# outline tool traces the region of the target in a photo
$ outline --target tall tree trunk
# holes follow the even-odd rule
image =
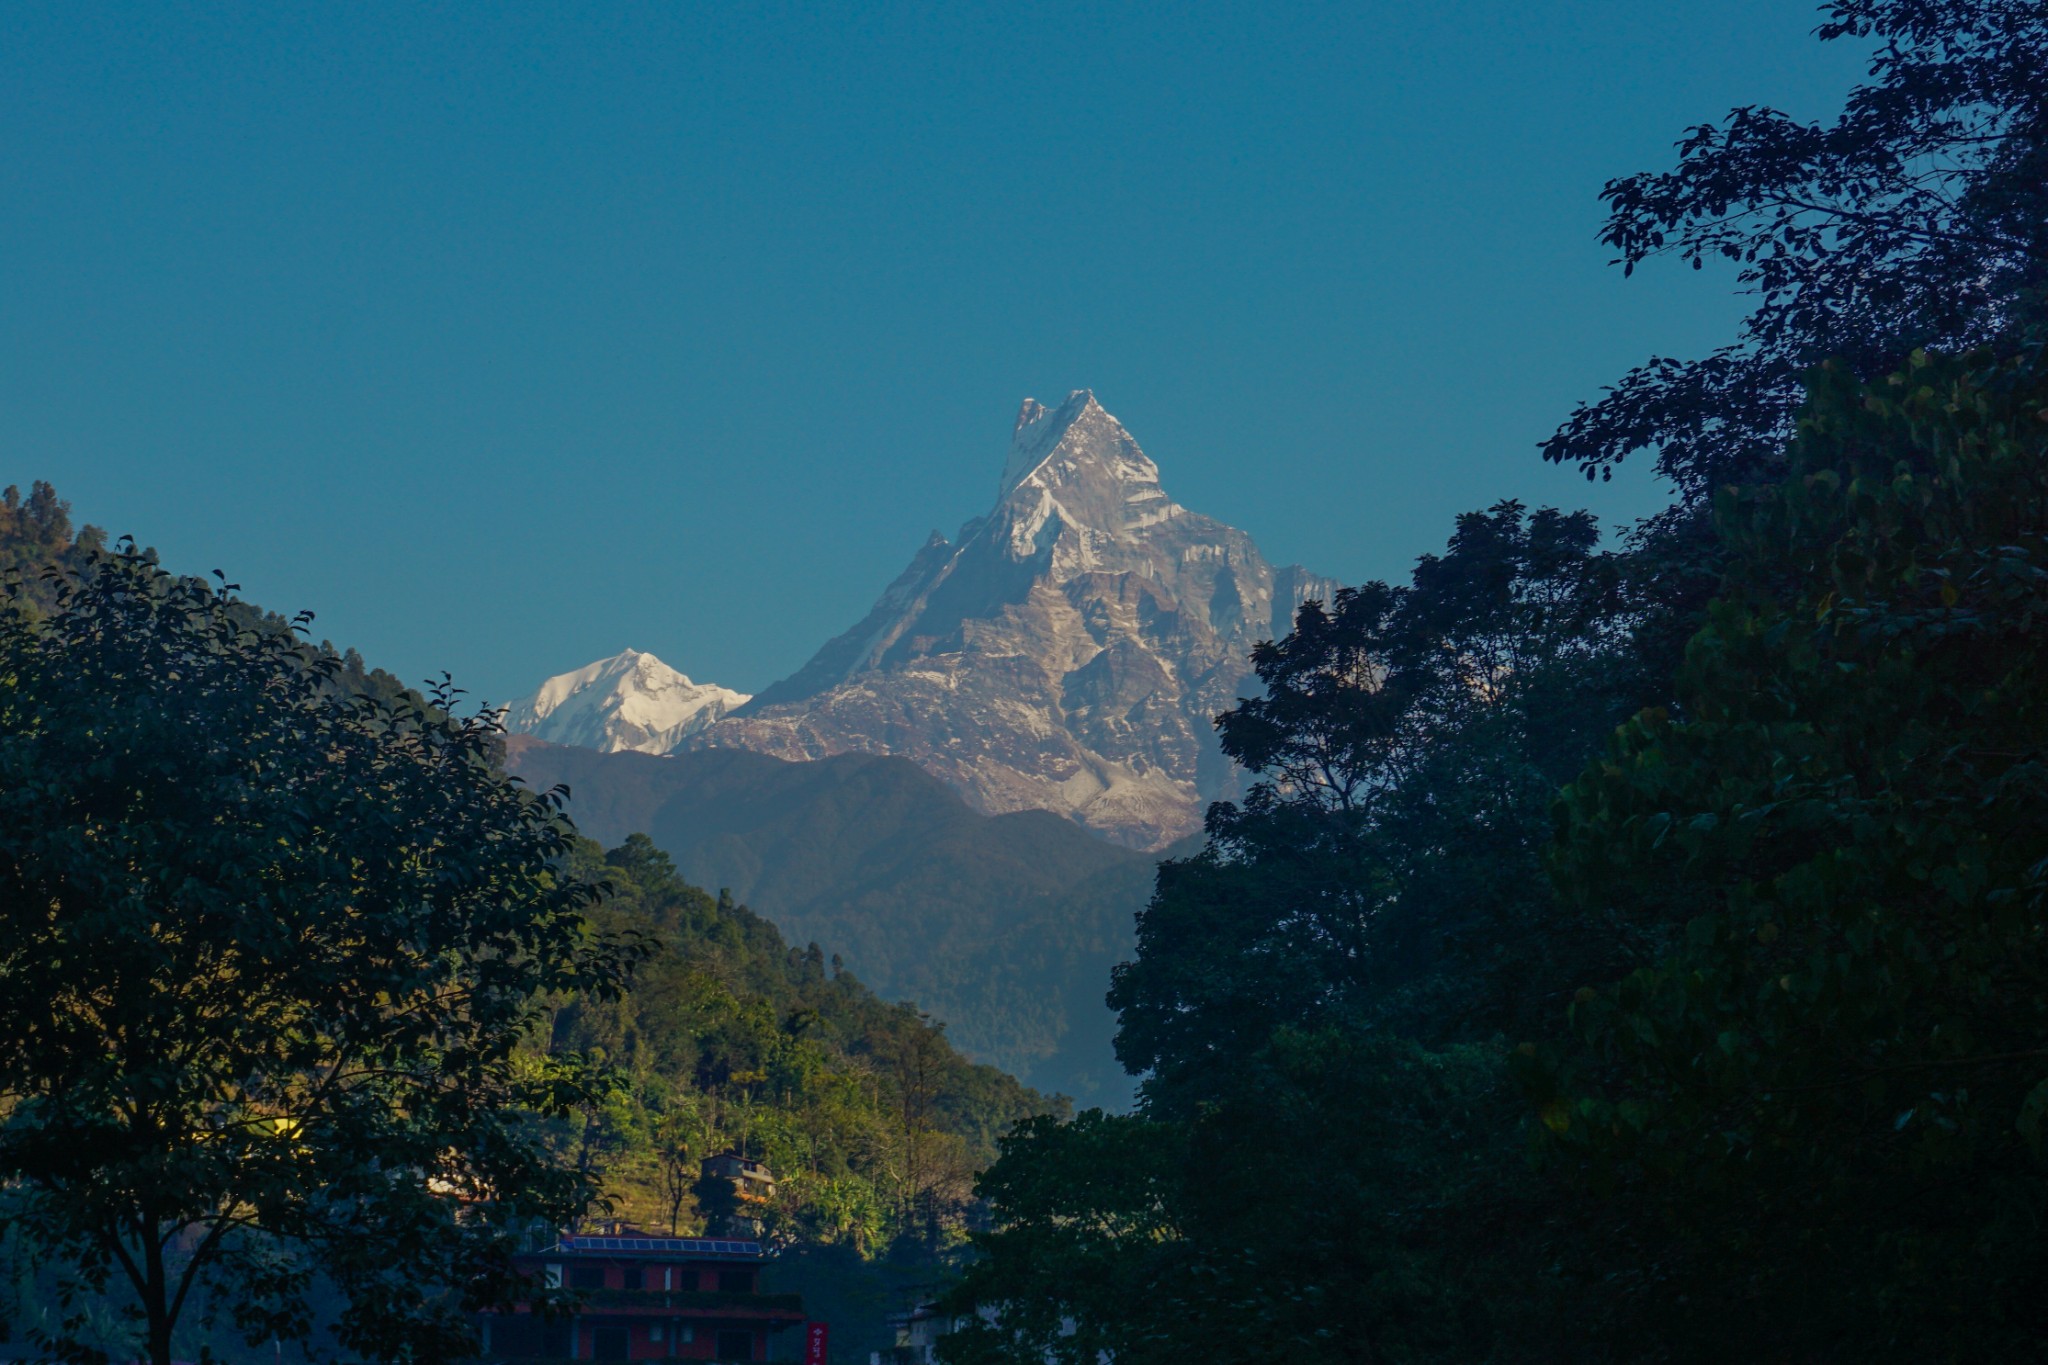
[[[150,1365],[172,1365],[171,1324],[168,1278],[166,1271],[163,1242],[154,1219],[144,1219],[142,1226],[142,1245],[144,1278],[141,1295],[147,1323],[147,1346]]]

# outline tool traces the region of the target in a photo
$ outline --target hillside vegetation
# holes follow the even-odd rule
[[[799,764],[739,750],[714,750],[663,757],[552,746],[515,735],[508,740],[508,768],[538,789],[567,783],[578,827],[610,844],[643,830],[693,884],[729,889],[797,941],[818,941],[889,998],[909,998],[948,1025],[948,1038],[971,1054],[1081,1102],[1121,1107],[1131,1092],[1110,1051],[1113,1018],[1103,1003],[1113,966],[1131,952],[1133,916],[1149,894],[1154,858],[1107,844],[1048,811],[983,816],[907,759],[850,754]]]
[[[606,854],[586,839],[569,862],[568,874],[611,889],[590,915],[601,931],[642,941],[647,951],[628,990],[616,1000],[566,999],[553,1014],[553,1047],[587,1052],[613,1066],[618,1083],[607,1104],[587,1117],[572,1136],[579,1159],[606,1169],[613,1214],[647,1227],[689,1232],[705,1225],[690,1188],[702,1158],[730,1147],[767,1162],[781,1180],[775,1202],[762,1211],[766,1231],[778,1238],[810,1243],[845,1243],[864,1253],[906,1236],[937,1252],[961,1221],[975,1170],[993,1155],[996,1138],[1020,1119],[1055,1110],[1055,1104],[993,1067],[968,1062],[946,1041],[944,1030],[910,1004],[888,1004],[851,974],[831,965],[819,945],[791,948],[773,925],[727,896],[714,897],[681,879],[666,854],[638,833]]]
[[[970,1063],[951,1046],[942,1027],[908,1003],[887,1003],[814,944],[796,949],[771,924],[742,905],[687,884],[646,836],[635,834],[606,854],[587,840],[570,861],[570,875],[608,883],[612,894],[592,911],[593,922],[610,933],[639,937],[650,952],[618,1000],[566,1000],[554,1016],[552,1045],[559,1052],[583,1051],[614,1068],[617,1085],[603,1103],[560,1128],[565,1157],[603,1170],[608,1216],[650,1229],[687,1234],[709,1230],[696,1179],[702,1158],[730,1148],[766,1162],[779,1181],[773,1201],[747,1210],[781,1252],[768,1277],[774,1287],[803,1293],[809,1314],[832,1322],[835,1359],[858,1361],[893,1343],[886,1316],[907,1306],[956,1258],[973,1213],[973,1176],[994,1158],[997,1139],[1019,1120],[1068,1110],[992,1067]]]
[[[854,1360],[887,1343],[885,1317],[959,1249],[973,1205],[972,1176],[993,1157],[997,1139],[1021,1118],[1065,1112],[1065,1105],[959,1053],[939,1023],[910,1003],[888,1003],[815,942],[796,949],[762,916],[690,884],[645,834],[620,836],[609,851],[590,839],[573,840],[548,875],[589,888],[591,940],[627,947],[634,969],[617,993],[566,993],[547,999],[544,1023],[524,1045],[535,1075],[588,1061],[596,1089],[544,1127],[561,1163],[601,1193],[586,1216],[685,1234],[707,1230],[727,1209],[715,1189],[697,1185],[700,1162],[730,1148],[767,1162],[779,1178],[775,1199],[748,1212],[781,1253],[773,1277],[835,1323],[835,1354]],[[0,501],[0,562],[18,576],[14,606],[31,624],[65,610],[64,580],[94,575],[107,538],[94,527],[72,530],[68,505],[41,482],[25,501],[11,488]],[[448,725],[445,693],[427,699],[327,644],[282,641],[296,623],[196,586],[191,598],[343,698],[359,698],[379,716],[405,710]],[[55,1330],[53,1287],[9,1242],[0,1252],[10,1272],[0,1283],[0,1330]],[[118,1304],[84,1296],[79,1321],[119,1336]],[[180,1350],[232,1349],[233,1338],[194,1328],[179,1337]],[[153,552],[127,558],[131,573],[156,573]]]

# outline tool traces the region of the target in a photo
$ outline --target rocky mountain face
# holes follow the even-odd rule
[[[1028,399],[1020,410],[993,509],[948,540],[936,531],[862,621],[824,646],[801,670],[680,741],[683,748],[743,748],[795,761],[853,752],[903,756],[941,779],[984,813],[1054,810],[1125,846],[1156,850],[1198,829],[1206,803],[1233,790],[1232,771],[1215,744],[1212,719],[1253,685],[1247,654],[1258,641],[1286,633],[1294,606],[1308,596],[1327,596],[1336,585],[1297,567],[1272,567],[1245,533],[1176,504],[1161,487],[1158,468],[1120,423],[1083,389],[1053,409]]]
[[[606,752],[669,753],[749,699],[747,694],[710,684],[698,684],[650,654],[630,650],[546,680],[535,694],[507,708],[506,729],[557,744],[575,745]]]

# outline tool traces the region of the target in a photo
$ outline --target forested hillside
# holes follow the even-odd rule
[[[946,1023],[953,1043],[1026,1079],[1037,1088],[1119,1108],[1131,1092],[1110,1051],[1111,1016],[1102,1003],[1112,966],[1130,952],[1133,919],[1149,888],[1154,859],[1106,843],[1049,811],[984,816],[906,759],[853,754],[797,764],[737,749],[658,756],[548,746],[514,735],[507,740],[508,768],[538,789],[565,782],[578,826],[609,844],[643,831],[671,857],[687,881],[730,890],[799,941],[818,941],[889,998],[908,998]]]
[[[554,1045],[587,1053],[615,1069],[618,1082],[605,1101],[562,1130],[568,1155],[603,1170],[609,1213],[645,1228],[693,1233],[706,1229],[695,1186],[703,1157],[731,1148],[767,1162],[779,1181],[775,1200],[760,1212],[765,1234],[783,1248],[770,1283],[803,1294],[810,1313],[833,1323],[836,1357],[856,1361],[892,1343],[885,1316],[910,1305],[957,1255],[972,1209],[974,1175],[994,1158],[996,1140],[1019,1119],[1067,1111],[996,1069],[963,1060],[937,1024],[909,1004],[887,1004],[813,943],[797,949],[754,912],[681,881],[665,853],[637,833],[606,854],[586,841],[571,860],[569,873],[611,886],[592,920],[609,932],[641,938],[651,951],[617,1001],[566,1001],[553,1018]]]
[[[50,600],[50,588],[40,580],[43,571],[51,566],[74,562],[88,551],[105,547],[105,532],[89,524],[73,532],[69,503],[60,498],[51,484],[39,480],[32,483],[29,495],[24,499],[17,485],[8,485],[0,495],[0,575],[19,576],[30,601],[46,607]]]
[[[554,1043],[600,1057],[620,1075],[614,1099],[576,1133],[578,1156],[608,1170],[616,1214],[645,1227],[699,1228],[702,1220],[688,1191],[702,1157],[731,1146],[769,1163],[782,1182],[769,1227],[777,1236],[877,1250],[906,1235],[937,1251],[960,1223],[974,1172],[993,1155],[996,1139],[1022,1118],[1054,1111],[1052,1103],[993,1067],[968,1063],[947,1043],[942,1026],[909,1004],[887,1004],[814,944],[795,949],[760,915],[682,881],[666,854],[638,833],[607,853],[585,840],[567,866],[568,875],[610,887],[591,918],[605,932],[641,940],[649,950],[618,1000],[567,999],[553,1015]]]
[[[589,839],[568,843],[549,875],[584,903],[591,940],[620,949],[633,966],[621,983],[548,995],[545,1022],[521,1046],[531,1078],[561,1066],[595,1088],[543,1126],[555,1158],[600,1195],[585,1215],[689,1234],[723,1206],[697,1185],[699,1163],[729,1148],[766,1161],[779,1179],[775,1201],[758,1211],[764,1234],[782,1249],[773,1277],[835,1323],[837,1350],[852,1360],[888,1343],[885,1320],[957,1251],[971,1212],[973,1174],[993,1158],[996,1140],[1017,1121],[1066,1109],[997,1069],[967,1061],[947,1039],[944,1025],[907,1003],[888,1004],[816,942],[798,949],[748,908],[690,885],[646,835],[633,833],[608,852]],[[138,594],[121,575],[151,586],[180,628],[214,631],[206,651],[259,655],[299,676],[294,686],[342,703],[334,714],[381,737],[456,728],[494,771],[501,738],[487,722],[454,719],[443,696],[424,698],[328,645],[304,645],[290,622],[187,579],[181,587],[144,552],[106,558],[105,537],[92,527],[72,533],[68,506],[41,482],[24,502],[10,488],[0,508],[0,554],[22,583],[11,605],[24,646],[67,657],[41,626],[81,629],[94,649],[120,636],[105,624],[72,625],[79,610],[115,614]],[[15,1256],[25,1245],[8,1244],[9,1274],[0,1285],[0,1326],[19,1332],[58,1332],[52,1281]],[[74,1329],[119,1335],[118,1316],[89,1292]],[[230,1347],[234,1338],[187,1328],[183,1348]],[[96,698],[74,687],[72,705],[88,716]],[[297,713],[321,713],[317,695],[305,696]],[[343,823],[350,830],[377,826],[359,815]]]

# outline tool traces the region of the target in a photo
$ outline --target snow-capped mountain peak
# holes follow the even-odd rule
[[[1030,485],[1050,491],[1079,488],[1102,493],[1116,492],[1126,500],[1149,501],[1163,499],[1158,469],[1120,422],[1101,406],[1090,389],[1077,389],[1057,408],[1049,409],[1034,399],[1026,399],[1018,415],[999,490],[999,504],[1021,486]]]
[[[1285,635],[1295,606],[1306,596],[1326,597],[1335,585],[1296,566],[1271,566],[1245,533],[1180,506],[1161,488],[1159,468],[1089,390],[1076,389],[1056,409],[1027,398],[1018,412],[994,508],[964,525],[955,543],[934,534],[860,622],[825,645],[798,673],[772,685],[736,715],[692,738],[688,747],[738,746],[797,760],[850,751],[899,753],[941,777],[986,812],[1053,809],[1128,845],[1156,849],[1199,828],[1207,802],[1233,793],[1234,771],[1216,748],[1212,718],[1256,682],[1247,657],[1259,641]]]
[[[1100,550],[1109,543],[1127,543],[1147,529],[1185,514],[1160,485],[1159,469],[1120,422],[1100,406],[1090,390],[1074,390],[1056,410],[1028,398],[1020,411],[1006,462],[997,505],[981,528],[1006,543],[1011,559],[1026,562],[1048,552],[1066,571],[1097,568]]]
[[[698,684],[649,653],[628,649],[619,654],[547,679],[536,693],[508,708],[506,729],[556,743],[579,745],[608,752],[626,750],[663,754],[750,699],[747,694],[712,684]]]

